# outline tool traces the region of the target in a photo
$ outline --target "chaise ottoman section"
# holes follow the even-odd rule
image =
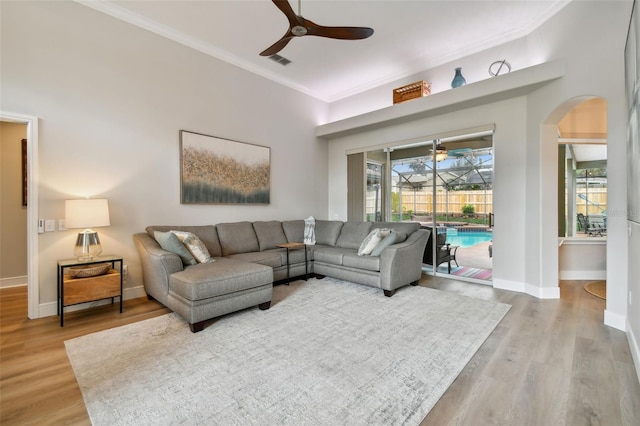
[[[258,306],[263,310],[269,308],[272,296],[273,280],[273,268],[268,266],[222,258],[217,258],[215,262],[193,265],[171,275],[169,281],[169,289],[168,300],[171,308],[185,318],[189,322],[191,330],[195,332],[202,330],[205,321],[209,319],[254,306]]]

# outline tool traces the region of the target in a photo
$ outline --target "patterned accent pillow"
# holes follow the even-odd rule
[[[154,237],[163,249],[175,254],[180,257],[184,265],[193,265],[198,263],[176,235],[170,232],[166,232],[154,231]]]
[[[172,230],[170,232],[176,235],[179,239],[186,247],[198,263],[209,263],[214,261],[204,243],[194,234],[190,232]]]

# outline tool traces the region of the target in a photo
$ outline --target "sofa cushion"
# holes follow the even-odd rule
[[[380,256],[383,250],[391,245],[400,243],[406,240],[407,234],[403,232],[399,232],[392,230],[388,235],[384,237],[382,241],[377,244],[375,248],[370,252],[371,256]]]
[[[303,242],[304,234],[304,230],[305,224],[304,220],[293,220],[289,221],[282,221],[282,227],[287,239],[287,242]]]
[[[345,222],[342,227],[336,243],[336,246],[347,248],[358,249],[365,238],[370,231],[371,227],[371,222]]]
[[[283,257],[281,249],[276,249],[274,250],[270,250],[257,252],[241,253],[230,255],[227,258],[245,262],[256,263],[273,267],[278,267],[286,265],[286,253],[285,256],[284,264],[282,259]]]
[[[245,222],[223,223],[216,225],[218,236],[222,250],[222,256],[226,256],[239,253],[255,252],[259,251],[259,244],[253,226],[250,222],[244,221]]]
[[[346,254],[353,254],[357,255],[355,249],[342,248],[338,247],[324,247],[314,250],[313,254],[314,258],[314,262],[319,262],[336,265],[343,265],[343,256]]]
[[[169,281],[169,291],[189,300],[194,301],[233,293],[271,283],[273,282],[273,268],[255,263],[248,263],[226,258],[221,258],[212,263],[202,263],[190,266],[181,271],[171,275]]]
[[[222,253],[216,227],[212,225],[205,225],[203,226],[147,226],[145,229],[150,236],[154,238],[154,231],[167,232],[174,230],[194,233],[204,244],[212,257],[221,257]]]
[[[316,244],[322,245],[335,246],[344,222],[336,221],[316,220],[315,228]]]
[[[153,236],[163,249],[179,256],[181,259],[184,265],[195,265],[197,262],[188,250],[176,235],[171,232],[165,232],[155,231]]]
[[[260,251],[263,251],[276,248],[277,243],[278,244],[286,243],[287,241],[281,222],[277,221],[257,221],[253,223],[254,230],[259,243]]]
[[[363,269],[376,272],[380,270],[380,256],[359,256],[356,254],[344,254],[342,262],[343,266],[347,267],[351,267],[359,269]]]
[[[372,222],[372,229],[377,228],[388,228],[399,232],[403,232],[408,235],[410,235],[421,227],[420,223],[414,222]]]

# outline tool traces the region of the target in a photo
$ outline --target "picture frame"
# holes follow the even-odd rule
[[[241,142],[184,130],[180,130],[180,191],[182,204],[270,204],[270,147]]]

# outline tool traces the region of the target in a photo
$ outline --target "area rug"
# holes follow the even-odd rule
[[[584,285],[584,289],[589,293],[595,296],[606,300],[606,281],[598,280],[600,281],[593,281],[588,283]]]
[[[459,267],[452,266],[450,275],[475,279],[488,281],[492,281],[492,270],[488,269],[484,269],[467,267]],[[448,273],[448,268],[446,264],[438,267],[438,272],[443,273]]]
[[[418,425],[446,390],[510,308],[505,304],[467,297],[423,287],[404,287],[389,299],[380,289],[326,278],[322,280],[311,279],[267,311],[250,309],[223,317],[196,334],[191,333],[186,323],[175,313],[69,340],[65,345],[93,425],[401,425]]]

